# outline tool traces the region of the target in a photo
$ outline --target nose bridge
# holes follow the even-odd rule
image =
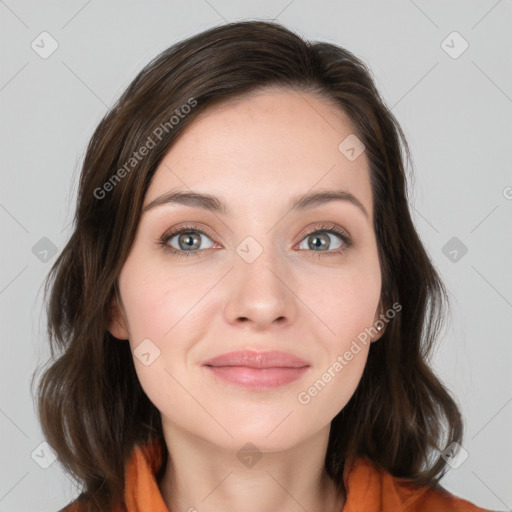
[[[291,284],[286,282],[290,280],[290,273],[286,271],[286,262],[283,256],[282,248],[277,247],[271,231],[267,233],[263,228],[255,235],[248,235],[235,247],[234,267],[230,277],[233,281],[227,311],[230,322],[240,318],[259,324],[271,323],[276,320],[291,319],[293,314],[293,295],[290,291]]]

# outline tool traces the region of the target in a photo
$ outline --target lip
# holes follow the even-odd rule
[[[245,350],[223,354],[204,362],[203,366],[215,375],[225,381],[236,386],[248,389],[259,390],[271,389],[285,385],[298,379],[306,373],[310,366],[307,362],[289,353],[274,351],[261,352]]]
[[[289,353],[278,351],[269,351],[261,352],[249,350],[243,350],[222,354],[204,362],[203,365],[208,366],[220,367],[231,366],[243,366],[253,368],[299,368],[309,366],[307,362]]]

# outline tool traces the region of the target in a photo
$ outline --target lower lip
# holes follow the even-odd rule
[[[277,388],[297,380],[302,377],[309,367],[307,366],[299,368],[287,368],[283,367],[265,368],[260,369],[243,366],[228,366],[218,367],[206,366],[207,369],[223,380],[242,388],[261,390]]]

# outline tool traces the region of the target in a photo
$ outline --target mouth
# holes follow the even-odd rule
[[[206,361],[203,365],[208,371],[225,383],[231,384],[241,388],[257,390],[268,390],[280,387],[300,379],[308,370],[310,366],[307,362],[291,354],[277,351],[262,352],[248,351],[239,351],[222,355]]]

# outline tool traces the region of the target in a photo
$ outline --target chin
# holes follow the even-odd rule
[[[260,432],[255,432],[248,428],[247,431],[239,433],[239,435],[235,435],[231,440],[223,439],[222,443],[217,439],[217,445],[223,448],[237,453],[238,454],[245,451],[250,451],[254,449],[254,451],[264,453],[274,453],[283,452],[293,448],[302,441],[302,437],[296,433],[293,437],[289,435],[289,432],[284,432],[283,436],[267,436]]]

